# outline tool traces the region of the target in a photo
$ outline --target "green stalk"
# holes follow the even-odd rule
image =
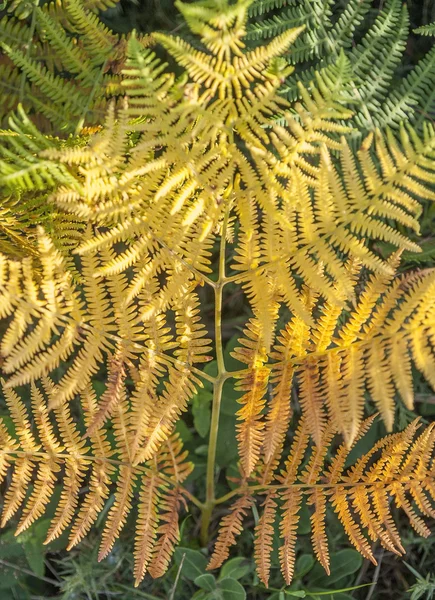
[[[226,230],[227,228],[229,208],[225,215],[222,227],[220,244],[219,267],[218,280],[214,287],[215,299],[215,336],[217,367],[218,373],[213,385],[213,392],[212,413],[210,427],[206,477],[206,499],[202,510],[200,540],[202,545],[206,546],[208,542],[208,533],[213,509],[216,503],[215,490],[215,471],[216,453],[218,437],[219,421],[222,393],[224,383],[228,376],[225,366],[222,337],[222,296],[223,288],[226,282],[225,263]]]

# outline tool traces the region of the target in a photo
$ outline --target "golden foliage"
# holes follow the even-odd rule
[[[67,528],[71,528],[69,548],[77,544],[86,534],[102,510],[109,495],[113,476],[118,471],[115,501],[108,513],[100,547],[100,559],[108,553],[125,522],[126,514],[130,511],[134,485],[140,486],[136,527],[136,551],[135,576],[138,584],[142,579],[148,567],[156,574],[167,568],[174,545],[178,540],[178,520],[173,515],[184,503],[184,491],[181,485],[192,470],[177,434],[168,438],[151,460],[137,467],[129,460],[128,451],[119,440],[129,433],[128,423],[121,421],[126,412],[126,398],[119,403],[118,414],[113,423],[117,445],[109,440],[108,429],[103,425],[84,439],[68,404],[57,402],[58,389],[49,378],[43,378],[43,389],[32,385],[32,416],[29,415],[20,397],[11,389],[3,389],[16,434],[12,438],[1,423],[1,475],[5,476],[8,464],[12,467],[10,484],[4,500],[1,518],[3,527],[21,507],[22,512],[16,533],[22,532],[44,513],[53,493],[54,485],[61,472],[63,480],[63,488],[54,517],[47,535],[46,543],[56,538]],[[95,392],[88,385],[81,395],[81,405],[87,426],[94,421],[98,408]],[[82,494],[82,483],[87,477],[89,481],[87,494]],[[35,477],[30,496],[25,497],[32,477]],[[31,433],[30,417],[35,421],[36,433]],[[56,398],[56,408],[50,413],[47,408]]]
[[[435,133],[429,125],[421,138],[404,126],[399,139],[377,131],[355,154],[342,136],[350,111],[329,94],[327,80],[309,92],[301,86],[301,101],[289,106],[278,93],[283,77],[290,74],[278,59],[301,31],[292,29],[260,49],[244,51],[247,1],[235,3],[178,4],[193,32],[200,34],[204,52],[177,38],[159,33],[153,36],[185,71],[178,80],[140,39],[130,39],[122,82],[127,97],[122,109],[109,108],[104,126],[65,141],[43,136],[21,111],[6,134],[0,169],[7,198],[2,205],[4,242],[0,256],[0,315],[4,332],[0,347],[6,399],[15,430],[13,436],[0,424],[0,475],[12,471],[1,520],[4,524],[23,506],[18,531],[23,531],[44,512],[60,473],[63,479],[61,496],[47,539],[54,539],[70,526],[70,548],[87,534],[114,490],[98,555],[101,560],[110,552],[138,498],[134,574],[137,585],[145,575],[160,576],[166,571],[179,536],[177,516],[187,497],[208,516],[214,505],[214,462],[223,383],[232,378],[240,392],[237,431],[241,478],[230,513],[224,517],[210,568],[217,568],[227,557],[256,495],[263,496],[263,513],[255,529],[255,556],[260,577],[267,586],[275,521],[281,536],[279,555],[284,580],[292,580],[300,506],[304,499],[311,510],[312,543],[317,558],[328,572],[329,558],[325,519],[329,510],[335,511],[351,543],[367,558],[373,558],[367,537],[400,554],[403,550],[391,516],[388,497],[404,510],[415,529],[426,536],[428,530],[415,511],[432,514],[434,428],[430,425],[414,440],[418,423],[381,440],[350,469],[345,469],[346,457],[370,424],[364,420],[364,398],[368,394],[391,432],[396,391],[409,409],[413,406],[412,362],[434,387],[435,271],[400,274],[400,251],[420,249],[403,231],[417,230],[421,199],[433,199]],[[205,498],[200,502],[181,486],[191,470],[173,427],[206,379],[215,388]],[[233,356],[244,368],[228,371],[223,350],[223,295],[232,283],[243,289],[251,311]],[[48,189],[55,219],[46,216],[23,226],[17,198],[45,206]],[[204,318],[203,286],[211,288],[216,302],[213,345]],[[303,414],[287,455],[293,392]],[[16,389],[22,386],[31,395],[33,423]],[[375,241],[387,242],[399,250],[387,258],[376,249]],[[337,433],[345,438],[327,465],[327,456]],[[200,367],[215,356],[217,373],[214,377]],[[74,422],[71,402],[79,399],[82,422]],[[105,388],[97,398],[92,383],[105,377]],[[284,125],[270,124],[270,114],[280,112]],[[62,235],[63,216],[73,231]],[[79,502],[79,491],[85,481],[88,491]]]
[[[342,524],[350,543],[364,556],[376,564],[371,548],[371,542],[378,540],[386,549],[400,555],[404,552],[392,516],[391,498],[394,505],[404,510],[412,526],[420,535],[427,536],[431,534],[418,513],[428,516],[434,516],[435,489],[432,464],[435,444],[435,425],[422,429],[417,419],[402,432],[384,437],[365,455],[358,459],[353,466],[344,468],[351,448],[342,443],[327,461],[326,456],[335,432],[332,424],[326,429],[321,446],[313,445],[308,451],[308,465],[302,466],[308,450],[306,443],[301,452],[301,439],[308,440],[309,432],[307,421],[303,420],[296,432],[285,468],[277,472],[273,482],[265,486],[252,484],[232,506],[230,514],[224,517],[209,568],[213,569],[221,565],[228,555],[230,545],[234,544],[241,529],[240,519],[254,499],[253,494],[264,493],[263,511],[255,530],[255,558],[260,579],[268,585],[273,538],[273,522],[279,522],[281,570],[287,585],[292,581],[295,559],[295,546],[301,506],[304,502],[311,510],[312,543],[316,556],[329,574],[329,555],[325,521],[328,509],[335,512]],[[366,433],[374,418],[370,418],[362,424],[357,434],[357,440]]]

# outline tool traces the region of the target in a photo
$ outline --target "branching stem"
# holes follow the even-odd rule
[[[230,207],[228,207],[223,220],[220,243],[219,266],[218,280],[214,286],[215,298],[215,334],[216,354],[218,374],[213,384],[213,393],[212,414],[210,428],[210,434],[208,452],[206,478],[206,500],[202,510],[201,521],[201,532],[200,537],[202,545],[206,545],[208,541],[208,533],[212,512],[215,505],[215,473],[216,453],[218,437],[219,420],[223,386],[225,381],[228,377],[225,365],[223,349],[222,332],[221,321],[222,323],[222,296],[223,288],[226,282],[225,262],[226,232]]]

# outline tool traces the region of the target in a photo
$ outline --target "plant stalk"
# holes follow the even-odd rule
[[[219,267],[218,280],[214,288],[215,298],[215,337],[217,368],[218,372],[213,384],[213,399],[207,462],[206,481],[206,499],[202,510],[200,540],[202,545],[206,546],[208,542],[208,534],[212,513],[216,502],[215,493],[215,473],[216,453],[218,437],[219,421],[223,386],[227,376],[224,359],[222,335],[222,308],[223,288],[226,282],[225,262],[226,231],[228,222],[229,206],[223,220],[220,244]]]

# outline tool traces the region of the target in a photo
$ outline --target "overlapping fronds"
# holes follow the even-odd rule
[[[66,0],[61,3],[31,3],[29,24],[20,19],[20,14],[4,16],[0,26],[0,46],[9,63],[2,66],[5,76],[1,78],[0,85],[2,104],[0,111],[0,121],[20,103],[42,129],[64,133],[78,131],[86,124],[102,122],[109,98],[120,95],[119,74],[124,58],[124,40],[111,32],[94,12],[116,3],[106,0],[84,3],[77,0]]]
[[[137,464],[151,458],[171,433],[175,422],[200,382],[192,373],[193,364],[208,360],[209,342],[199,316],[198,299],[189,281],[161,306],[158,293],[149,288],[132,302],[128,302],[128,279],[123,275],[114,275],[103,283],[92,277],[103,259],[108,263],[113,256],[109,249],[101,255],[92,253],[83,258],[80,269],[72,274],[48,237],[40,231],[37,252],[42,273],[35,276],[31,257],[19,262],[1,257],[1,318],[12,316],[0,343],[4,374],[10,374],[5,385],[8,389],[38,380],[49,373],[56,377],[56,405],[72,399],[89,385],[94,375],[106,364],[109,376],[106,390],[100,399],[98,411],[90,431],[96,431],[106,419],[115,415],[126,393],[125,382],[127,369],[132,368],[136,375],[131,405],[132,429],[128,450],[129,456]],[[175,311],[175,335],[169,334],[166,311]],[[153,302],[157,305],[144,323],[139,315],[141,310],[149,309]],[[162,390],[157,392],[160,377],[168,377]],[[67,361],[69,366],[59,375],[59,365]],[[157,280],[148,282],[156,289]]]
[[[434,113],[433,83],[435,75],[434,53],[432,49],[403,80],[396,85],[398,70],[402,63],[409,31],[409,18],[406,4],[398,0],[388,0],[379,8],[374,8],[371,1],[352,0],[344,5],[332,0],[325,2],[320,0],[312,1],[278,3],[255,0],[249,10],[254,19],[248,28],[248,37],[253,40],[262,40],[282,34],[290,29],[303,25],[307,28],[285,55],[290,64],[298,65],[296,80],[307,84],[314,79],[314,73],[334,64],[342,51],[352,65],[352,78],[347,82],[345,94],[354,108],[353,121],[361,132],[387,126],[398,127],[403,120],[414,121],[419,129],[426,118]],[[301,97],[294,81],[289,79],[284,91],[289,99]],[[415,30],[422,35],[431,35],[431,25]],[[376,19],[367,18],[376,10]]]
[[[87,533],[92,525],[102,512],[112,492],[114,476],[116,489],[113,503],[107,514],[100,550],[100,560],[108,553],[124,524],[133,502],[137,509],[135,541],[136,555],[135,570],[136,584],[140,583],[148,569],[157,574],[167,567],[175,544],[178,540],[178,513],[184,503],[184,491],[181,485],[191,471],[192,465],[188,463],[178,435],[171,436],[150,461],[140,466],[132,465],[127,449],[129,434],[127,416],[128,409],[126,397],[120,402],[113,423],[116,445],[110,439],[107,428],[101,426],[85,439],[68,405],[58,401],[57,388],[49,378],[42,378],[43,386],[32,385],[30,390],[32,410],[29,414],[23,401],[15,391],[4,387],[4,394],[15,431],[11,435],[0,421],[1,450],[0,455],[0,475],[3,480],[10,471],[9,483],[2,507],[1,521],[2,527],[21,509],[20,519],[17,526],[17,534],[25,530],[44,514],[53,493],[56,482],[62,481],[62,490],[54,517],[47,535],[46,543],[60,536],[64,530],[70,529],[69,547],[76,545]],[[98,411],[97,398],[90,385],[81,393],[81,408],[87,427],[92,423]],[[82,494],[83,484],[87,484],[87,492]],[[54,411],[48,412],[49,405],[55,405]],[[37,430],[32,429],[32,420]]]
[[[310,433],[307,420],[303,419],[295,433],[285,465],[263,491],[261,478],[251,487],[240,488],[241,495],[232,506],[230,514],[223,518],[213,555],[209,564],[210,569],[219,567],[228,555],[229,549],[242,529],[242,518],[254,501],[254,496],[261,495],[262,510],[255,531],[255,559],[260,580],[267,586],[269,578],[275,527],[279,528],[280,545],[279,550],[281,570],[286,583],[290,584],[294,570],[297,530],[302,504],[307,503],[311,516],[312,544],[316,557],[329,574],[329,556],[326,523],[328,512],[332,511],[337,515],[350,542],[364,557],[376,564],[371,542],[379,541],[386,549],[399,555],[405,552],[391,514],[394,506],[403,511],[418,534],[427,537],[430,531],[421,516],[433,517],[435,513],[435,476],[433,470],[435,435],[434,424],[422,429],[417,419],[402,432],[387,436],[378,441],[368,453],[363,455],[351,466],[347,466],[348,456],[354,444],[349,448],[342,444],[331,454],[327,453],[335,432],[332,423],[325,430],[320,445],[309,446]],[[357,433],[355,443],[367,432],[374,418],[370,418],[362,424]]]
[[[39,0],[8,0],[4,3],[8,13],[12,13],[19,19],[25,19],[31,15],[34,7],[40,4]],[[118,0],[88,0],[86,4],[88,10],[94,13],[115,6]],[[57,5],[53,3],[52,8]]]
[[[260,577],[267,584],[275,521],[281,537],[280,560],[285,581],[292,580],[299,509],[304,498],[312,509],[312,539],[315,554],[328,572],[329,558],[325,519],[330,508],[336,512],[352,544],[367,558],[373,558],[367,536],[395,552],[403,552],[386,499],[391,496],[421,534],[428,533],[414,507],[432,515],[434,427],[429,427],[412,442],[418,424],[382,440],[352,468],[344,470],[349,452],[370,424],[363,421],[365,399],[370,397],[391,432],[396,394],[413,408],[412,363],[434,387],[435,275],[432,270],[399,275],[400,252],[416,252],[421,200],[434,200],[435,129],[429,124],[417,131],[404,125],[396,134],[376,129],[354,150],[348,139],[354,65],[367,106],[382,102],[388,86],[371,86],[367,78],[373,50],[388,36],[391,62],[381,65],[388,81],[403,41],[402,33],[392,44],[393,23],[407,24],[406,11],[393,0],[387,2],[374,27],[350,58],[341,53],[306,85],[295,79],[298,99],[290,104],[279,93],[291,70],[281,55],[294,46],[302,55],[307,38],[302,25],[284,32],[262,48],[245,49],[248,0],[179,5],[192,32],[202,38],[195,47],[174,36],[158,33],[152,37],[176,60],[183,73],[177,78],[144,42],[133,35],[126,47],[125,69],[115,84],[127,94],[121,105],[110,104],[103,123],[64,140],[44,135],[21,109],[1,137],[0,183],[5,193],[0,212],[0,315],[3,335],[0,348],[4,392],[16,433],[0,427],[0,474],[13,471],[3,513],[4,523],[23,506],[19,532],[43,514],[60,473],[64,473],[61,499],[48,538],[53,539],[70,526],[70,547],[81,540],[101,513],[113,487],[113,501],[107,515],[99,556],[108,556],[133,507],[138,505],[134,576],[138,584],[146,572],[159,577],[167,569],[178,535],[177,515],[187,495],[208,517],[216,502],[213,477],[222,390],[232,379],[239,393],[236,432],[239,448],[241,482],[232,512],[224,518],[211,568],[225,560],[257,495],[262,495],[263,513],[256,527],[255,551]],[[67,0],[62,15],[81,36],[78,45],[54,17],[55,6],[34,14],[36,23],[63,57],[53,72],[15,48],[9,54],[36,85],[44,79],[44,95],[80,120],[95,109],[96,88],[105,78],[108,54],[115,43],[115,61],[124,61],[124,43],[99,26],[95,17],[84,14],[79,0]],[[215,389],[205,501],[194,498],[181,486],[191,469],[172,430],[205,378]],[[241,369],[229,372],[223,347],[224,296],[230,284],[241,287],[251,310],[233,355]],[[350,2],[334,25],[333,33],[346,47],[371,2]],[[292,393],[303,411],[285,466],[281,460],[291,429]],[[60,68],[68,69],[87,91],[85,109],[72,81],[58,83]],[[214,345],[208,338],[212,317],[204,287],[214,295]],[[345,438],[327,465],[336,434]],[[199,367],[215,357],[214,376]],[[75,423],[72,403],[78,400],[82,419]],[[106,382],[97,399],[92,386],[95,380]],[[314,55],[329,43],[312,39]],[[5,36],[22,35],[21,29],[5,29]],[[40,115],[49,113],[31,100]],[[396,249],[389,258],[385,242]],[[83,485],[89,490],[79,502]],[[317,15],[313,5],[308,21]]]
[[[239,15],[247,12],[243,3],[224,21],[215,20],[214,31],[227,31],[226,37],[204,35],[202,40],[209,52],[197,51],[183,41],[161,33],[154,36],[185,69],[191,80],[176,81],[151,51],[132,38],[124,83],[130,101],[117,122],[113,110],[107,115],[106,130],[91,138],[89,146],[41,150],[39,157],[51,177],[54,172],[51,161],[66,169],[74,184],[61,182],[52,199],[61,209],[81,219],[90,219],[106,228],[81,245],[80,253],[128,242],[128,247],[98,271],[103,275],[118,273],[134,265],[137,272],[130,286],[132,296],[137,295],[152,275],[161,269],[168,273],[167,294],[176,289],[182,279],[206,278],[209,271],[209,251],[226,213],[234,209],[239,221],[234,280],[242,284],[262,320],[268,318],[270,298],[263,296],[262,278],[275,281],[274,293],[282,295],[291,311],[300,315],[305,312],[295,291],[299,277],[332,302],[341,302],[351,287],[342,256],[356,257],[369,268],[382,271],[388,268],[368,246],[370,238],[380,239],[405,249],[417,251],[419,247],[386,223],[387,218],[417,231],[419,207],[415,197],[432,198],[434,194],[425,187],[433,182],[432,158],[435,135],[429,126],[421,142],[412,131],[402,132],[401,147],[389,133],[385,142],[378,133],[377,146],[382,172],[375,167],[367,140],[356,157],[343,139],[339,142],[336,136],[348,130],[340,122],[351,115],[334,96],[325,78],[319,77],[318,87],[310,93],[300,84],[301,101],[289,108],[277,94],[283,72],[276,60],[300,33],[300,29],[289,31],[259,50],[243,53],[244,22]],[[189,5],[179,5],[193,28],[200,27],[204,17]],[[270,115],[279,110],[285,118],[286,125],[268,128]]]
[[[247,391],[239,401],[243,406],[239,413],[239,445],[243,471],[248,477],[263,458],[268,474],[281,453],[291,413],[290,399],[292,387],[297,384],[299,403],[305,416],[307,429],[315,442],[320,445],[328,423],[333,422],[349,446],[353,442],[363,417],[366,394],[371,398],[389,430],[393,429],[396,393],[409,409],[413,409],[412,361],[435,390],[434,369],[435,365],[431,340],[434,334],[435,312],[435,275],[432,270],[400,276],[393,274],[373,275],[357,293],[356,287],[362,287],[355,266],[353,270],[355,296],[353,307],[344,309],[313,296],[305,296],[305,305],[313,322],[311,326],[299,316],[294,316],[281,331],[277,330],[277,339],[270,353],[266,352],[264,335],[258,320],[251,322],[240,340],[244,347],[236,348],[233,356],[246,365],[246,370],[237,375],[239,389]],[[398,262],[398,256],[391,258],[391,268]]]

